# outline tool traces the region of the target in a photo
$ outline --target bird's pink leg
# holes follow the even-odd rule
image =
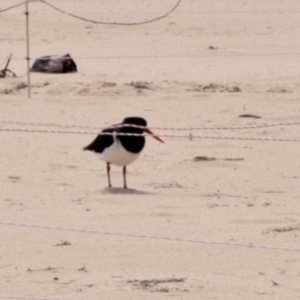
[[[126,166],[124,166],[123,169],[123,177],[124,185],[124,189],[127,189],[126,178]]]
[[[108,187],[112,187],[110,177],[110,165],[111,164],[107,163],[107,171],[108,183]]]

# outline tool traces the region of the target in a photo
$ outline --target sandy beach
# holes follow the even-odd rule
[[[37,56],[70,53],[77,65],[79,72],[71,74],[31,73],[31,98],[27,99],[26,78],[26,46],[24,5],[0,14],[0,69],[4,68],[8,54],[13,54],[9,68],[19,76],[0,78],[0,132],[1,136],[0,169],[0,299],[120,299],[220,299],[224,300],[283,299],[300,299],[299,274],[300,187],[299,120],[300,107],[299,30],[299,1],[195,0],[182,0],[178,8],[167,17],[155,22],[138,26],[97,25],[64,15],[39,2],[30,2],[30,47],[31,65]],[[150,128],[164,139],[164,145],[149,137],[143,153],[137,161],[128,167],[127,182],[130,190],[122,190],[122,169],[112,165],[112,188],[108,189],[105,165],[95,154],[81,150],[106,126],[120,122],[127,116],[140,116],[146,119]],[[48,3],[89,19],[110,22],[137,22],[163,15],[175,5],[177,1],[135,1],[52,0]],[[16,0],[1,0],[0,10],[20,2]],[[238,117],[246,114],[260,117]]]

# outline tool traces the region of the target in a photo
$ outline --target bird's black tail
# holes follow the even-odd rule
[[[93,151],[93,149],[92,144],[91,144],[87,146],[82,149],[82,150],[86,150]]]

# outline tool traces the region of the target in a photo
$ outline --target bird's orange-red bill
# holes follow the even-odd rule
[[[147,128],[143,130],[145,131],[145,132],[151,135],[153,135],[151,136],[160,142],[163,143],[165,142],[157,136],[155,135],[154,134],[150,129]]]

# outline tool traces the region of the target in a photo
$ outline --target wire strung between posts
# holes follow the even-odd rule
[[[27,3],[26,2],[22,2],[22,3],[17,4],[6,8],[1,10],[0,9],[0,13],[10,10],[23,5]],[[43,0],[28,0],[28,3],[33,2],[40,2]]]
[[[45,0],[28,0],[28,4],[30,2],[39,2],[44,4],[61,13],[65,14],[69,16],[83,21],[92,23],[96,24],[109,25],[115,25],[126,26],[141,25],[146,24],[157,21],[166,17],[176,10],[176,9],[179,5],[181,1],[182,0],[178,0],[174,7],[168,12],[158,17],[145,21],[128,23],[124,22],[125,23],[119,22],[113,22],[97,21],[85,18],[66,11],[61,9],[55,5],[51,4]],[[7,8],[2,10],[0,10],[0,13],[17,7],[25,4],[25,2],[18,4]]]
[[[250,138],[244,137],[238,137],[216,136],[198,136],[190,134],[188,135],[163,135],[154,135],[159,137],[168,138],[184,138],[192,140],[195,139],[203,139],[226,140],[231,140],[252,141],[285,142],[300,142],[300,139],[273,138],[262,138],[248,137]],[[148,134],[123,133],[113,132],[96,132],[88,131],[90,132],[82,131],[71,131],[49,130],[36,130],[28,129],[6,128],[0,128],[0,131],[9,132],[15,132],[38,133],[53,133],[58,134],[95,134],[101,135],[124,136],[152,136]]]
[[[79,299],[65,298],[49,298],[31,297],[15,296],[8,296],[0,295],[0,299],[4,299],[21,300],[83,300],[83,298]],[[88,299],[84,298],[84,300],[90,300],[92,299]]]
[[[151,129],[158,130],[184,131],[208,130],[235,130],[258,129],[271,127],[286,126],[299,126],[300,122],[285,122],[280,123],[267,124],[257,125],[244,126],[232,127],[188,127],[184,128],[176,127],[151,127]],[[102,129],[99,127],[83,125],[64,125],[52,123],[35,123],[31,122],[13,121],[1,121],[0,119],[0,124],[17,125],[33,126],[40,127],[52,127],[70,129],[70,128],[98,130]],[[130,124],[120,124],[114,125],[108,128],[129,127],[140,128],[144,128],[146,127]]]
[[[92,234],[119,236],[130,237],[135,238],[152,239],[163,240],[183,242],[204,244],[229,246],[242,247],[263,249],[293,251],[300,252],[300,248],[296,248],[282,247],[263,245],[251,244],[240,243],[217,241],[203,240],[197,239],[179,238],[175,237],[159,236],[139,234],[126,233],[105,231],[92,230],[69,228],[58,227],[52,226],[48,226],[29,224],[9,222],[1,222],[0,220],[0,225],[11,226],[23,227],[41,229],[63,231],[76,232]]]
[[[79,57],[75,57],[76,60],[85,59],[83,60],[92,59],[92,60],[99,59],[105,59],[103,60],[110,59],[152,59],[150,58],[157,59],[172,59],[199,58],[204,58],[211,57],[215,58],[230,57],[244,57],[273,56],[299,56],[300,52],[286,52],[284,53],[243,53],[237,54],[239,53],[231,54],[224,53],[216,54],[217,53],[212,54],[178,55],[140,55],[132,56],[128,55],[116,56],[101,56]],[[14,60],[23,60],[24,58],[19,57],[15,57]],[[69,60],[72,58],[64,57],[66,58],[61,57],[62,60]],[[39,57],[39,59],[44,60],[45,60],[45,58]],[[3,56],[2,60],[6,59]]]
[[[237,10],[231,11],[227,10],[211,11],[184,11],[178,12],[175,14],[274,14],[295,13],[300,13],[300,10],[296,9],[292,10]],[[4,9],[0,10],[0,13],[3,12],[7,11],[20,6],[24,5],[24,2],[17,4]],[[45,0],[30,0],[27,2],[45,2]],[[111,14],[124,14],[123,12],[119,13],[114,12],[112,13],[108,13]],[[144,14],[149,12],[140,12],[138,13]],[[96,12],[90,12],[94,14]],[[158,13],[156,12],[150,12],[152,13]]]

